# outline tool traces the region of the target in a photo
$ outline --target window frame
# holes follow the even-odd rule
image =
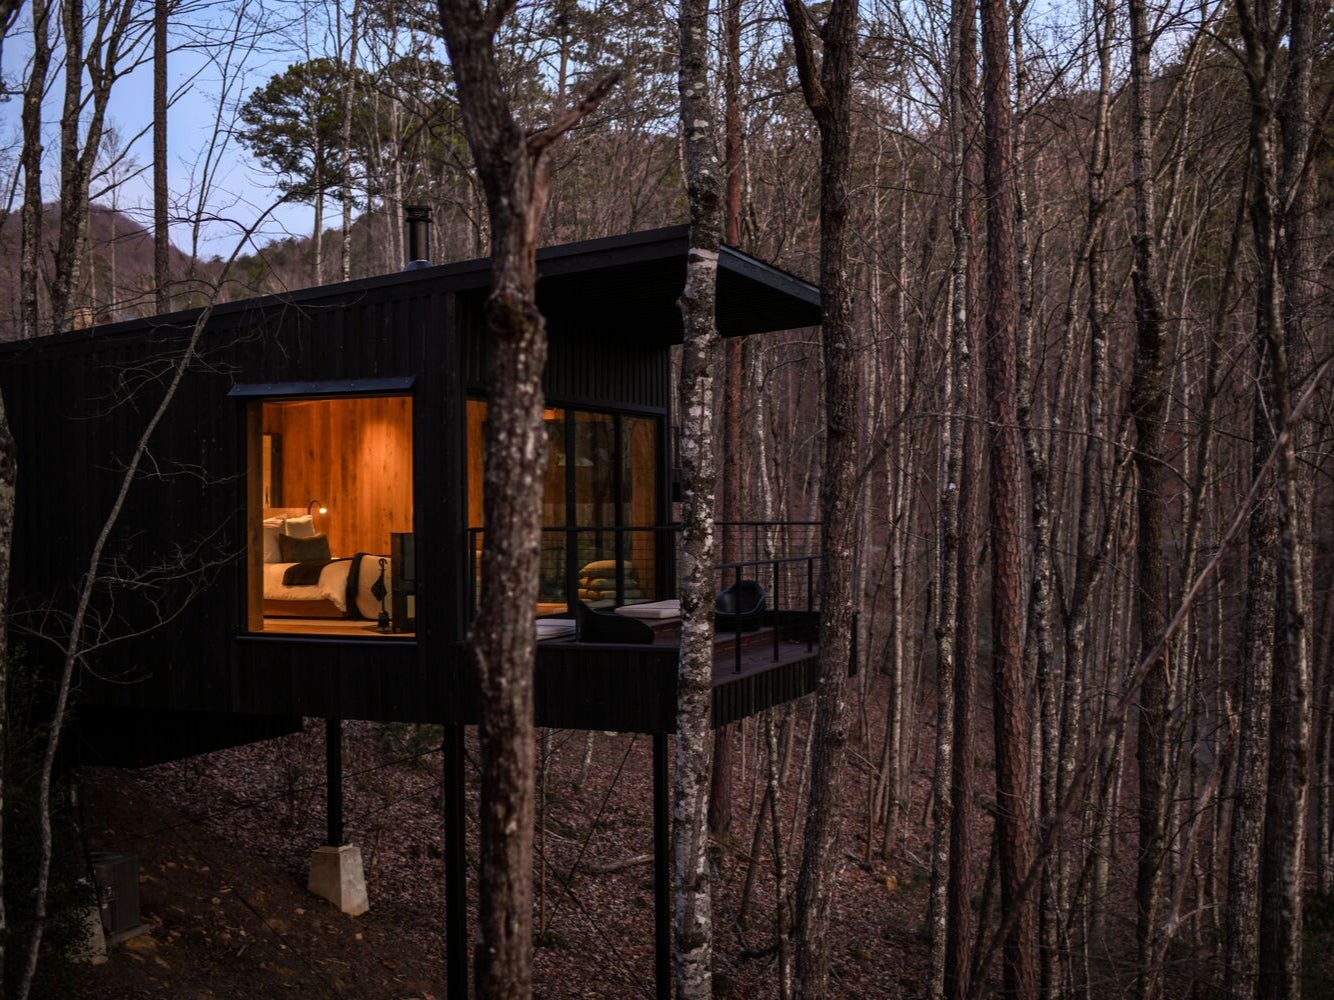
[[[244,504],[246,551],[240,607],[241,628],[248,636],[275,636],[274,632],[265,628],[263,585],[263,522],[264,518],[263,471],[263,411],[266,403],[383,398],[406,398],[410,401],[412,416],[409,427],[411,437],[409,451],[412,461],[413,522],[415,531],[417,500],[416,480],[419,407],[415,392],[416,376],[359,379],[262,383],[237,383],[228,393],[228,397],[239,401],[243,412],[242,463],[245,477]],[[314,633],[280,633],[283,640],[304,639],[326,641],[329,637]],[[383,641],[387,638],[415,641],[417,632],[386,636],[365,636],[367,640]],[[364,637],[340,636],[336,638],[360,641]]]

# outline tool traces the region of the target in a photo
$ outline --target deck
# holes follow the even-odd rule
[[[539,725],[651,733],[675,732],[680,628],[679,619],[654,624],[655,642],[651,645],[582,643],[570,637],[539,642],[536,681]],[[776,625],[743,634],[738,659],[735,633],[716,636],[713,687],[713,726],[725,725],[814,691],[819,672],[814,613],[787,613]]]
[[[318,631],[294,622],[292,633],[275,630],[237,636],[232,711],[333,717],[347,702],[361,707],[346,717],[392,721],[476,724],[480,718],[479,691],[468,667],[465,644],[452,644],[446,655],[425,658],[420,634],[380,635],[364,622],[328,622]],[[598,644],[581,642],[570,635],[538,642],[535,681],[537,724],[557,728],[662,734],[676,731],[680,620],[656,622],[654,644]],[[717,635],[713,682],[713,724],[719,727],[814,692],[818,675],[815,612],[783,612],[774,624],[743,634],[739,660],[734,632]]]

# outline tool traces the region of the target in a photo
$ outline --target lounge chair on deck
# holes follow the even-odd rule
[[[715,628],[717,632],[751,631],[759,628],[762,623],[767,595],[762,585],[752,580],[741,580],[716,595],[715,603]]]

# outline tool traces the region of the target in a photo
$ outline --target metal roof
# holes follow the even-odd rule
[[[684,285],[690,227],[676,226],[542,248],[538,252],[538,305],[552,323],[616,330],[669,343],[681,342],[682,326],[677,300]],[[726,245],[719,255],[717,317],[722,336],[737,336],[819,325],[821,316],[820,292],[816,285]],[[220,303],[213,308],[214,318],[267,308],[340,299],[374,289],[435,284],[443,291],[484,293],[490,284],[491,259],[479,259],[419,268],[287,292]],[[51,344],[90,340],[152,329],[166,337],[186,332],[201,310],[191,309],[0,345],[0,354]]]

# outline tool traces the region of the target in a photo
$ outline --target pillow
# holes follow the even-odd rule
[[[289,536],[307,538],[315,536],[316,532],[311,514],[285,518],[284,533]]]
[[[609,574],[614,576],[617,564],[615,559],[607,559],[586,563],[580,571],[580,575],[586,577],[592,577],[604,574]],[[627,560],[622,563],[627,574],[634,571],[634,565],[632,561]]]
[[[262,523],[263,533],[263,562],[268,563],[276,563],[281,562],[281,552],[279,547],[278,536],[282,533],[284,518],[280,517],[266,518]]]
[[[327,562],[331,560],[331,554],[327,536],[322,534],[306,537],[296,537],[288,535],[280,535],[278,539],[281,556],[280,561],[284,563],[305,562]]]

